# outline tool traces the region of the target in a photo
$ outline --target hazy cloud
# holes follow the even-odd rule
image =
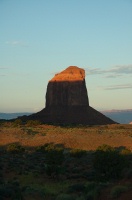
[[[8,67],[0,67],[0,70],[3,70],[1,72],[4,70],[8,69]],[[0,74],[0,77],[2,77],[6,76],[6,74]]]
[[[91,68],[85,69],[87,74],[90,75],[88,74],[93,75],[100,74],[104,74],[106,71],[99,68],[93,68],[89,67]]]
[[[101,75],[105,75],[106,78],[114,78],[118,76],[127,75],[128,75],[132,74],[132,64],[128,65],[118,65],[108,69],[104,70],[103,70],[100,68],[91,68],[91,67],[87,69],[86,70],[86,74],[89,75],[97,75],[97,74]]]
[[[113,85],[103,88],[106,90],[111,90],[124,89],[132,89],[132,84],[125,84],[121,85]]]
[[[118,65],[107,71],[110,73],[121,74],[128,74],[132,73],[132,64],[130,65]]]
[[[26,43],[22,41],[14,40],[12,41],[6,41],[6,44],[9,45],[14,46],[18,46],[27,47],[28,46],[27,43]]]

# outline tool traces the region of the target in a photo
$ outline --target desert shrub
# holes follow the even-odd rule
[[[94,157],[93,165],[96,173],[96,178],[102,181],[105,180],[116,179],[120,177],[121,175],[122,170],[126,167],[126,162],[125,157],[121,154],[114,148],[108,145],[101,145],[103,146],[99,146],[95,152]]]
[[[72,195],[66,194],[61,194],[57,196],[56,200],[75,200]]]
[[[25,133],[26,131],[28,135],[36,135],[38,132],[34,130],[35,129],[31,127],[29,128],[24,129],[25,131]]]
[[[85,200],[87,199],[83,196],[80,196],[75,199],[77,200]]]
[[[120,154],[126,156],[131,155],[131,150],[126,148],[123,148],[120,152]]]
[[[5,120],[0,120],[0,126],[3,127],[11,127],[12,124],[13,123]]]
[[[0,127],[4,127],[2,126],[6,127],[10,125],[7,125],[10,123],[5,121],[7,120],[4,120],[0,119]]]
[[[79,183],[69,186],[68,191],[68,192],[73,193],[81,192],[85,191],[85,185],[81,183]]]
[[[24,147],[21,146],[21,145],[14,143],[10,144],[9,144],[6,149],[8,151],[6,152],[13,153],[21,153],[25,151]]]
[[[63,170],[62,165],[62,164],[64,160],[64,149],[53,144],[48,144],[50,145],[46,145],[44,148],[45,154],[45,158],[46,166],[45,168],[48,175],[54,174],[53,173],[57,175],[58,174],[62,173]]]
[[[87,193],[86,198],[88,200],[98,200],[99,198],[100,193],[99,193],[98,189],[94,190],[91,190],[91,191]]]
[[[6,186],[2,185],[0,187],[0,195],[1,199],[4,199],[6,197],[7,198],[8,196],[8,198],[12,196],[13,194],[13,193],[12,189],[8,187],[8,189]]]
[[[0,184],[3,184],[4,182],[4,177],[2,171],[0,171]]]
[[[36,151],[39,152],[45,153],[46,152],[45,147],[47,146],[44,145],[36,147]]]
[[[53,144],[48,144],[50,145],[46,145],[45,148],[46,156],[46,160],[47,164],[49,164],[53,165],[53,164],[57,165],[61,165],[64,159],[64,149],[61,147],[59,147]]]
[[[13,123],[14,126],[17,126],[22,125],[22,120],[20,119],[16,119]]]
[[[0,199],[14,199],[12,200],[19,199],[23,199],[21,188],[19,185],[14,184],[14,182],[9,182],[11,183],[5,183],[2,185],[0,185]]]
[[[87,199],[88,200],[95,200],[99,198],[100,192],[102,188],[101,189],[101,185],[100,187],[97,183],[93,182],[89,182],[87,183],[86,183],[85,187],[85,191]]]
[[[36,126],[41,124],[42,123],[38,120],[28,120],[27,122],[27,126]]]
[[[27,187],[23,187],[23,192],[25,197],[28,196],[29,197],[30,195],[30,198],[34,199],[34,195],[38,197],[39,198],[40,197],[45,199],[47,191],[46,192],[45,188],[39,188],[35,187],[37,188],[30,186],[25,186]]]
[[[89,182],[85,184],[85,192],[90,192],[88,191],[94,190],[92,189],[96,187],[96,183],[94,182]]]
[[[115,186],[111,189],[110,197],[111,196],[112,198],[116,198],[120,196],[121,194],[122,193],[127,191],[129,189],[125,186],[119,185]]]
[[[115,150],[114,147],[112,147],[106,144],[104,144],[100,146],[97,148],[97,151],[110,152],[114,151]]]
[[[47,175],[53,178],[57,178],[59,175],[64,173],[64,168],[62,166],[56,165],[45,165],[45,171]]]
[[[46,144],[39,146],[36,148],[36,151],[44,153],[48,152],[50,150],[54,150],[55,149],[55,145],[52,143],[46,143]]]
[[[125,176],[127,179],[131,179],[132,177],[132,168],[128,169],[127,170],[127,171],[125,175]]]
[[[87,152],[85,150],[77,149],[72,149],[71,151],[70,149],[70,154],[72,157],[79,158],[85,155],[86,155]]]

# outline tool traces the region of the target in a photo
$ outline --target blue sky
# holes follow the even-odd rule
[[[94,108],[99,110],[120,109],[132,109],[132,0],[24,0],[20,1],[16,0],[0,0],[0,95],[0,112],[35,112],[40,110],[45,107],[45,94],[48,81],[53,77],[55,73],[59,72],[72,65],[86,69],[86,82],[90,104]]]

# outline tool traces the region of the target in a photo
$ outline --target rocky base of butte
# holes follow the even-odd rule
[[[88,94],[87,91],[85,81],[85,71],[82,69],[75,66],[71,66],[69,67],[63,71],[55,75],[49,82],[47,87],[46,98],[46,106],[44,109],[37,113],[27,116],[20,117],[23,121],[32,120],[38,120],[42,122],[42,123],[53,124],[74,124],[93,125],[97,125],[114,124],[115,122],[96,110],[89,106]]]

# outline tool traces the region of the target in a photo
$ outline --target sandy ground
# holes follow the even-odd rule
[[[112,146],[115,147],[121,147],[121,146],[129,148],[132,152],[132,125],[117,125],[101,126],[93,127],[69,128],[65,128],[54,126],[42,125],[40,125],[36,127],[14,127],[10,126],[6,127],[1,127],[0,130],[0,145],[2,146],[6,145],[10,143],[18,142],[23,145],[26,146],[39,146],[48,143],[63,144],[65,147],[70,148],[75,148],[87,150],[94,150],[99,146],[103,144],[107,144]]]

